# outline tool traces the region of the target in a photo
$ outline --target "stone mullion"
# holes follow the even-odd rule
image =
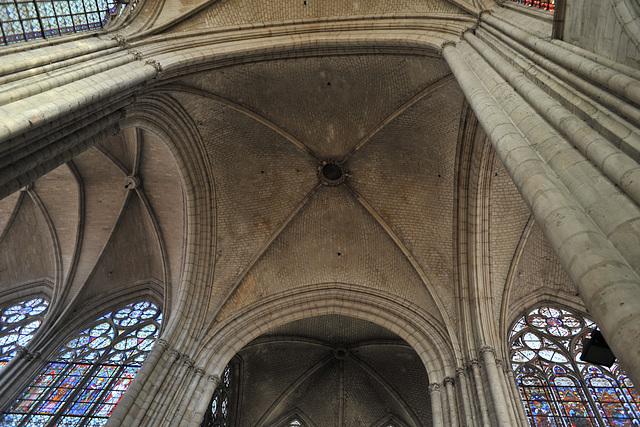
[[[506,94],[494,90],[496,84],[495,77],[489,78],[491,67],[481,59],[471,65],[462,53],[471,48],[460,49],[449,44],[443,47],[443,55],[450,66],[465,95],[489,137],[496,151],[550,243],[578,289],[585,303],[602,329],[606,338],[616,354],[629,369],[629,375],[636,384],[640,384],[640,361],[636,356],[640,351],[640,279],[624,257],[571,194],[525,138],[529,133],[521,128],[530,126],[530,117],[526,115],[509,116],[501,106]]]

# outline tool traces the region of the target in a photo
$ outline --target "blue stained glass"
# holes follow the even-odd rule
[[[38,4],[41,16],[44,17],[54,17],[55,15],[54,7],[52,2],[48,1],[44,2],[44,1]]]
[[[46,310],[48,306],[48,302],[41,298],[35,298],[30,300],[13,303],[8,306],[0,307],[0,362],[3,362],[0,368],[6,364],[17,352],[17,348],[26,346],[33,337],[40,326],[46,314]]]
[[[54,1],[54,5],[55,11],[58,16],[62,15],[66,15],[70,14],[69,6],[67,1]]]
[[[50,362],[44,370],[4,414],[2,418],[28,416],[30,426],[34,425],[31,420],[42,420],[40,425],[48,427],[64,425],[83,425],[99,426],[103,425],[132,381],[158,335],[161,317],[158,308],[150,302],[145,306],[151,308],[156,316],[145,316],[143,311],[134,312],[134,304],[127,305],[126,310],[129,320],[127,326],[119,329],[115,328],[117,312],[111,313],[96,320],[96,324],[84,330],[60,349],[56,360]],[[122,343],[121,348],[117,348],[117,343]]]
[[[517,320],[509,334],[511,349],[511,363],[517,374],[517,381],[531,426],[556,425],[564,427],[573,426],[596,426],[600,425],[617,426],[640,426],[640,400],[637,393],[617,364],[611,368],[597,367],[581,361],[578,356],[582,351],[582,341],[597,326],[584,316],[551,307],[545,307],[531,311]],[[583,382],[589,385],[587,389],[582,387]]]

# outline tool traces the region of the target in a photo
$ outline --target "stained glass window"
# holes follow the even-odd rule
[[[0,425],[8,427],[29,426],[100,426],[104,424],[140,368],[157,337],[163,315],[157,306],[149,302],[130,303],[123,308],[100,317],[88,328],[66,343],[40,374],[2,416]]]
[[[31,339],[42,323],[48,307],[48,301],[42,298],[35,298],[24,301],[11,303],[0,308],[0,370],[16,355],[19,348],[25,346]]]
[[[110,16],[125,11],[125,6],[118,10],[120,0],[0,0],[0,46],[27,40],[47,38],[65,34],[101,28],[106,24]],[[137,4],[138,0],[134,0],[129,3],[128,7],[131,12]]]
[[[510,357],[529,422],[534,426],[640,426],[640,398],[632,384],[616,362],[611,368],[589,364],[581,360],[583,341],[597,328],[596,324],[583,315],[552,307],[541,307],[531,311],[516,321],[510,332]]]
[[[555,0],[511,0],[524,5],[538,8],[551,11],[555,11]]]
[[[214,392],[208,409],[201,425],[203,427],[227,427],[229,423],[230,388],[232,384],[232,371],[231,366],[227,365],[223,373],[220,384]]]

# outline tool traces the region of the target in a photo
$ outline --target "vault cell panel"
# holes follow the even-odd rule
[[[125,210],[110,241],[91,276],[82,292],[82,296],[85,301],[93,296],[108,292],[113,292],[121,288],[153,278],[159,282],[163,281],[163,271],[160,250],[148,213],[137,195],[132,193]]]
[[[150,204],[158,223],[167,253],[172,289],[177,291],[181,273],[184,243],[184,198],[179,173],[172,154],[166,145],[157,136],[142,130],[141,150],[139,175],[142,188]],[[178,300],[177,294],[173,294],[174,300]]]
[[[77,270],[73,282],[72,293],[77,292],[87,279],[98,259],[114,227],[128,191],[125,187],[125,174],[95,148],[88,150],[75,158],[73,162],[78,170],[84,184],[84,225],[82,247],[79,257]]]
[[[54,248],[50,231],[41,212],[28,194],[23,192],[16,216],[0,242],[0,290],[5,290],[14,285],[44,278],[53,281],[56,275],[55,266]]]
[[[19,198],[20,192],[15,192],[0,201],[0,237],[4,232],[5,228],[8,224],[12,217],[14,210],[16,209]]]
[[[63,268],[63,279],[66,279],[73,260],[78,231],[79,219],[79,189],[77,181],[67,166],[63,165],[45,175],[34,183],[34,190],[43,202],[44,206],[54,225],[61,252]]]
[[[317,182],[316,171],[317,161],[276,132],[242,113],[200,96],[178,93],[174,95],[191,114],[201,133],[211,163],[215,184],[217,225],[216,252],[216,267],[214,292],[223,292],[235,279],[297,207]],[[213,302],[220,298],[219,294],[213,294]]]
[[[455,165],[456,147],[463,97],[456,83],[450,82],[413,106],[386,126],[368,143],[349,160],[350,180],[354,188],[360,192],[403,242],[425,272],[451,316],[455,318],[455,305],[453,265],[453,216],[455,204]]]
[[[208,27],[219,27],[295,20],[304,20],[328,17],[356,17],[370,15],[410,13],[410,14],[461,13],[459,9],[452,3],[444,0],[425,1],[421,0],[377,0],[355,1],[331,0],[310,0],[306,2],[295,0],[287,0],[264,2],[258,2],[250,0],[223,0],[217,2],[197,15],[176,26],[173,30],[180,31]]]
[[[312,150],[320,158],[342,158],[366,135],[378,126],[383,120],[424,88],[448,74],[449,70],[444,61],[437,59],[375,55],[363,56],[304,58],[249,64],[193,76],[184,79],[188,84],[208,90],[258,113],[293,135]]]
[[[412,266],[385,231],[353,196],[345,185],[337,187],[322,187],[277,238],[233,294],[219,315],[220,319],[227,316],[232,316],[235,311],[275,294],[302,286],[323,283],[343,283],[359,285],[387,292],[395,298],[404,299],[418,305],[435,317],[441,319],[436,305]]]

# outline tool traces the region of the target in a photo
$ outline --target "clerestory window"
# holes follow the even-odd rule
[[[148,302],[137,302],[128,305],[98,318],[91,325],[65,344],[55,356],[49,360],[44,369],[2,416],[0,425],[8,427],[35,426],[47,427],[58,426],[103,426],[140,368],[156,339],[162,322],[162,314],[155,304]]]
[[[15,356],[20,348],[25,346],[32,338],[42,323],[48,307],[48,301],[43,298],[34,298],[17,302],[13,302],[0,306],[0,370]]]
[[[0,45],[5,45],[22,41],[54,37],[60,35],[102,28],[107,23],[110,16],[133,10],[139,0],[131,1],[127,6],[118,0],[0,0]]]
[[[589,318],[579,313],[552,307],[543,307],[532,310],[517,320],[511,330],[509,338],[510,348],[510,358],[527,416],[532,426],[640,426],[640,398],[628,377],[616,362],[611,368],[586,363],[581,360],[583,341],[598,327]]]

